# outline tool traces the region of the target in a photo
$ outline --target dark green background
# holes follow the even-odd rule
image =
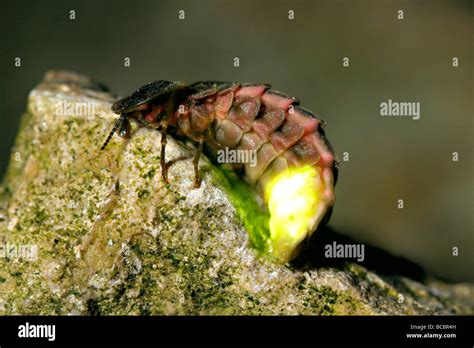
[[[261,81],[270,83],[277,89],[299,97],[303,105],[317,113],[328,122],[327,133],[339,156],[346,151],[350,153],[350,162],[341,162],[340,179],[337,189],[337,203],[331,223],[337,230],[419,262],[428,269],[449,279],[474,281],[473,174],[473,106],[472,45],[473,1],[192,1],[19,1],[2,4],[0,104],[1,120],[1,171],[5,170],[28,93],[48,69],[68,69],[89,75],[109,85],[114,92],[124,95],[148,81],[163,79],[188,81],[203,80]],[[421,102],[421,119],[417,121],[406,118],[384,118],[379,115],[379,104],[389,99]],[[395,205],[400,197],[405,200],[405,209],[399,211]],[[450,63],[453,56],[459,57],[460,66],[454,69]],[[179,9],[186,10],[186,21],[177,20]],[[14,57],[22,57],[22,68],[14,68]],[[350,58],[350,68],[343,68],[341,59],[346,56]],[[459,257],[451,256],[453,245],[461,248]],[[453,164],[451,157],[454,151],[459,152],[460,161]],[[292,21],[287,19],[289,9],[295,10],[296,18]],[[131,57],[131,68],[123,67],[124,57]],[[233,68],[233,57],[240,57],[240,68]],[[404,10],[405,20],[397,20],[398,9]],[[76,21],[69,20],[70,9],[76,10]]]

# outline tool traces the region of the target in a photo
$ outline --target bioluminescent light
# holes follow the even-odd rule
[[[267,187],[265,192],[270,214],[270,219],[269,223],[270,231],[271,252],[280,262],[284,263],[292,259],[298,252],[305,239],[310,237],[321,217],[320,215],[326,211],[326,204],[323,198],[322,192],[324,188],[318,169],[316,167],[307,165],[299,168],[291,169],[273,179]]]

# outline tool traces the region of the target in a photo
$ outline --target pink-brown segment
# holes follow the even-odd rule
[[[205,134],[207,146],[215,153],[221,149],[249,150],[256,151],[256,165],[244,164],[244,177],[250,184],[255,185],[262,193],[265,186],[272,177],[292,168],[307,165],[315,166],[320,174],[324,187],[322,192],[325,199],[325,209],[334,203],[334,172],[338,169],[334,153],[325,140],[321,128],[323,122],[309,111],[300,106],[296,98],[286,96],[282,93],[269,90],[269,86],[264,84],[255,84],[235,87],[208,95],[199,100],[191,100],[187,106],[191,110],[189,114],[178,115],[178,124],[182,123],[181,131],[192,138],[198,133]]]

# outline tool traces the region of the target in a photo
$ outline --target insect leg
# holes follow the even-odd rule
[[[200,180],[199,171],[198,167],[199,159],[203,150],[203,145],[204,139],[202,138],[199,139],[198,148],[193,159],[194,173],[195,175],[194,188],[199,188],[200,186]]]

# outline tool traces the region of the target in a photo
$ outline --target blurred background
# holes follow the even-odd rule
[[[474,281],[473,160],[473,1],[391,1],[387,0],[331,1],[226,0],[180,1],[18,1],[2,4],[0,106],[2,124],[0,128],[0,172],[5,172],[21,115],[25,108],[28,93],[49,69],[67,69],[88,75],[108,85],[112,91],[124,96],[147,82],[159,79],[178,80],[189,82],[200,80],[226,80],[244,82],[269,82],[276,89],[298,97],[304,105],[328,122],[327,134],[341,160],[336,206],[330,223],[336,230],[362,242],[366,242],[419,263],[429,271],[452,281]],[[380,103],[388,100],[421,102],[421,118],[416,121],[408,117],[380,117]],[[452,67],[452,57],[459,57],[459,68]],[[459,152],[459,162],[452,162],[452,152]],[[397,199],[404,199],[404,209],[397,209]],[[343,57],[349,57],[350,67],[343,67]],[[452,256],[453,247],[459,247],[459,257]],[[179,10],[185,10],[185,20],[179,20]],[[21,57],[21,67],[15,67],[15,57]],[[124,67],[124,57],[130,57],[130,67]],[[349,162],[342,161],[344,151],[349,154]],[[234,67],[234,57],[239,57],[240,67]],[[397,19],[399,10],[403,10],[404,20]],[[75,10],[75,20],[70,20],[70,10]],[[288,18],[290,9],[294,11],[294,21]]]

